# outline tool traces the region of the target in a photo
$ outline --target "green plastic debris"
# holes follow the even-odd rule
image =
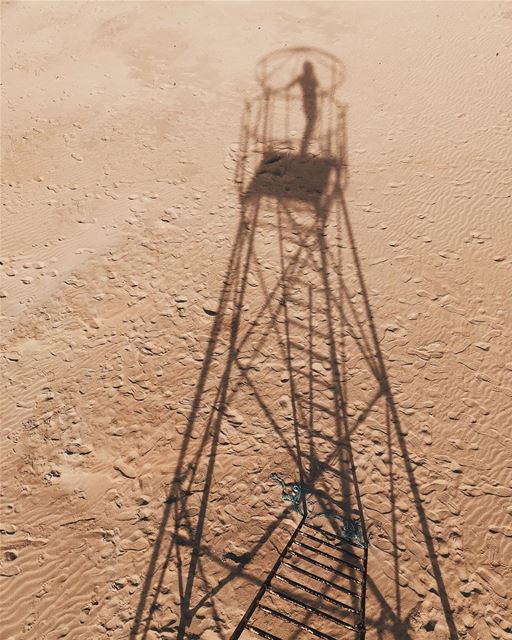
[[[342,523],[342,527],[338,534],[346,540],[354,543],[361,548],[365,548],[366,546],[360,522],[341,515],[332,510],[328,510],[318,513],[307,513],[306,518],[311,519],[324,516],[330,519],[336,520]],[[282,487],[281,498],[286,502],[290,502],[293,510],[304,517],[304,503],[306,503],[307,490],[298,482],[285,482],[283,478],[278,473],[274,472],[270,474],[270,479],[279,483]]]
[[[281,485],[282,489],[281,497],[285,501],[289,501],[295,511],[301,515],[304,515],[303,505],[306,492],[300,483],[292,482],[286,483],[278,473],[272,473],[269,478],[276,481]]]

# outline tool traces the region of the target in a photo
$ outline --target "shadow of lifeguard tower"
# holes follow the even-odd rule
[[[385,365],[345,197],[347,178],[346,108],[336,97],[345,74],[339,59],[315,48],[291,48],[266,55],[257,66],[258,95],[244,104],[234,179],[239,199],[237,226],[201,366],[171,474],[168,493],[141,589],[130,640],[149,640],[150,632],[173,633],[177,640],[196,640],[207,615],[219,638],[264,638],[276,640],[363,638],[367,627],[376,638],[410,639],[415,606],[404,612],[397,503],[398,469],[410,498],[414,520],[451,640],[458,637],[450,604]],[[374,511],[366,528],[358,480],[361,470],[380,473],[379,482],[388,483],[381,516]],[[388,548],[392,575],[377,584],[367,572],[367,531],[373,530],[372,547],[382,541]],[[373,471],[367,453],[368,440],[376,426],[387,449],[388,460]],[[297,497],[298,514],[279,501],[279,488],[269,476],[281,480],[284,498]],[[242,617],[234,632],[222,610],[238,606]],[[168,606],[170,592],[179,596],[179,611]],[[372,598],[366,611],[366,583]],[[236,540],[236,553],[225,549]]]
[[[343,67],[337,59],[319,50],[299,48],[273,53],[258,64],[257,72],[261,93],[259,99],[247,104],[242,128],[243,136],[236,176],[244,222],[256,234],[277,229],[280,257],[280,292],[284,316],[285,332],[284,345],[290,373],[290,390],[297,461],[295,477],[304,491],[301,521],[234,632],[232,640],[246,633],[268,638],[294,638],[305,632],[321,638],[336,638],[341,630],[347,638],[364,638],[367,541],[351,445],[344,388],[342,320],[341,247],[343,191],[347,178],[345,155],[345,107],[336,100],[336,91],[343,78]],[[299,353],[307,350],[318,366],[304,375],[296,364]],[[359,545],[347,533],[348,525],[359,527]],[[324,394],[325,404],[315,401],[316,394]],[[300,321],[306,314],[309,322]]]

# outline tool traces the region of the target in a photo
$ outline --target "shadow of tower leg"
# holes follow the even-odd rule
[[[243,207],[215,318],[190,411],[180,453],[166,503],[144,583],[130,638],[135,639],[142,630],[141,638],[145,638],[152,622],[153,614],[171,558],[176,551],[175,541],[181,526],[189,522],[187,511],[187,490],[195,479],[194,462],[209,445],[210,460],[207,477],[211,477],[218,437],[218,432],[222,411],[211,411],[198,453],[190,451],[191,436],[197,424],[198,414],[214,357],[214,353],[228,324],[230,344],[217,394],[218,406],[223,405],[236,351],[235,344],[239,329],[245,291],[258,210],[258,202],[250,202]],[[182,591],[181,614],[182,625],[186,626],[191,595],[197,562],[197,550],[200,540],[210,486],[207,481],[205,486],[192,554],[191,570]],[[174,532],[164,553],[163,548],[170,522]],[[234,310],[230,322],[228,311],[230,307]],[[152,590],[154,594],[149,605],[147,599]],[[146,612],[144,624],[142,621]]]
[[[248,279],[248,273],[253,253],[255,232],[257,228],[259,205],[257,199],[242,210],[242,219],[245,231],[240,254],[240,263],[236,264],[232,285],[233,293],[233,315],[229,330],[229,344],[226,361],[220,382],[218,397],[214,418],[208,426],[210,445],[208,455],[209,459],[203,491],[196,525],[191,559],[182,599],[181,608],[181,615],[177,638],[180,640],[185,637],[185,633],[190,620],[190,607],[197,567],[206,514],[208,506],[213,478],[213,471],[215,466],[221,425],[223,419],[233,368],[236,372],[237,346]]]
[[[413,495],[413,499],[429,561],[433,573],[445,620],[448,628],[450,640],[456,640],[459,636],[455,624],[448,594],[435,549],[420,491],[411,460],[406,440],[401,425],[388,374],[384,356],[381,349],[367,288],[348,210],[343,193],[341,199],[343,216],[352,253],[362,297],[374,352],[378,365],[378,379],[385,398],[390,421],[394,428],[394,434],[398,442],[410,489]],[[399,594],[397,594],[397,604],[399,608]],[[400,615],[398,611],[398,619]]]

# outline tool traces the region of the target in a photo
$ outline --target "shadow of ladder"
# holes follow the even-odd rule
[[[325,640],[338,640],[342,637],[365,640],[365,607],[368,546],[362,548],[354,542],[307,522],[307,513],[301,520],[229,640],[237,640],[245,630],[268,640],[284,640],[254,621],[258,610],[268,615],[268,619],[277,619],[286,623],[295,631],[294,638],[301,631]],[[279,611],[267,601],[269,595],[282,602],[291,604],[297,611],[305,611],[308,618],[312,619],[311,624],[300,621],[299,615],[289,615]],[[353,617],[351,622],[333,615],[307,602],[307,598],[312,596],[320,606],[327,605]],[[311,625],[327,621],[344,632],[343,636],[333,636]],[[353,600],[351,605],[314,588],[313,584],[322,586],[339,597],[348,596]],[[318,576],[318,569],[329,572],[336,577],[330,579]],[[325,563],[325,559],[336,562],[342,568],[335,568]],[[296,579],[289,576],[295,575]]]

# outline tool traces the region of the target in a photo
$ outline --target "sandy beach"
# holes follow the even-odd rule
[[[363,605],[367,640],[512,640],[512,221],[512,3],[500,2],[147,2],[2,2],[1,408],[0,637],[6,640],[229,640],[301,520],[289,493],[296,485],[308,511],[308,522],[335,533],[354,524],[350,576],[356,595],[335,585],[343,567],[328,558],[333,549],[302,537],[302,547],[317,555],[312,579],[297,552],[298,568],[282,565],[275,580],[309,590],[298,605],[268,589],[251,621],[281,640],[312,638],[308,625],[328,638],[353,640]],[[246,628],[242,640],[263,637]]]

